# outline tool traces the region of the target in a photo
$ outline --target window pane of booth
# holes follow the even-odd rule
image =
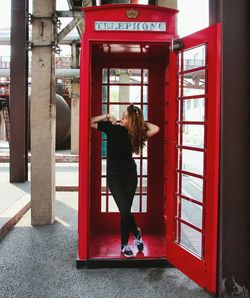
[[[143,103],[147,103],[148,101],[148,86],[143,86]]]
[[[204,157],[204,153],[202,152],[191,150],[182,149],[181,152],[181,162],[182,164],[181,169],[185,171],[201,175],[203,175]]]
[[[191,224],[198,227],[198,228],[202,229],[202,210],[203,210],[202,206],[199,205],[189,201],[185,199],[181,199],[181,219],[182,219]]]
[[[147,212],[147,196],[146,195],[142,195],[142,204],[141,211],[143,212]]]
[[[190,175],[181,174],[181,187],[180,194],[181,194],[197,201],[202,202],[203,198],[203,179],[197,178]]]
[[[102,72],[102,83],[107,83],[108,74],[108,70],[107,69],[103,69]]]
[[[148,69],[144,69],[143,72],[143,84],[148,84]]]
[[[141,74],[142,70],[140,69],[110,69],[110,84],[141,84]]]
[[[183,96],[203,95],[204,93],[205,95],[205,86],[206,80],[205,73],[205,69],[202,69],[202,70],[191,72],[184,74],[183,81]]]
[[[189,50],[184,51],[183,54],[183,70],[189,70],[194,68],[198,68],[206,65],[206,47],[205,45],[201,45],[203,46],[196,47]]]
[[[184,125],[182,126],[180,126],[180,128],[182,127],[182,145],[192,147],[200,148],[204,148],[204,125]]]
[[[106,91],[108,91],[107,86],[103,85],[102,88],[102,102],[105,103],[107,102],[108,93],[107,95],[108,92]]]
[[[180,223],[180,243],[189,250],[201,258],[202,257],[201,253],[202,243],[202,234],[198,231],[182,223]]]
[[[112,195],[109,195],[108,198],[108,212],[119,212],[119,210]]]
[[[139,212],[140,210],[140,196],[136,195],[134,197],[132,206],[131,211],[134,212]]]
[[[198,98],[194,99],[189,99],[181,101],[183,105],[183,121],[205,121],[205,99],[203,98]]]
[[[140,103],[141,101],[141,86],[121,86],[114,85],[110,86],[110,102],[113,103],[127,103],[128,106],[131,103]]]

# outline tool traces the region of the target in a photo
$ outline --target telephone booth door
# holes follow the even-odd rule
[[[166,186],[167,243],[166,256],[168,261],[185,273],[200,285],[212,293],[216,292],[217,229],[218,197],[219,153],[220,101],[220,25],[216,24],[182,39],[184,47],[175,53],[170,53],[169,71],[168,75],[170,85],[166,109],[166,130],[168,137],[166,148],[165,165],[167,169]]]

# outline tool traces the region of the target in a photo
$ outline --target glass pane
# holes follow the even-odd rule
[[[104,104],[102,106],[102,114],[106,114],[107,112],[107,106],[108,105]]]
[[[101,180],[102,192],[104,192],[105,191],[106,193],[106,184],[107,186],[106,181],[106,177],[102,177]]]
[[[105,102],[106,104],[107,100],[107,92],[108,88],[107,90],[108,87],[106,86],[102,86],[102,102]]]
[[[147,121],[148,121],[148,105],[143,105],[143,112],[144,120]]]
[[[107,141],[102,141],[102,158],[105,157],[107,157]]]
[[[102,196],[101,199],[101,212],[106,212],[106,196]]]
[[[183,125],[182,136],[182,145],[187,146],[199,148],[204,148],[204,125]]]
[[[148,86],[143,86],[143,103],[147,103],[148,101]]]
[[[184,70],[187,70],[200,67],[205,66],[206,58],[205,60],[206,54],[206,46],[204,45],[188,50],[184,51],[183,54]]]
[[[137,103],[141,102],[141,86],[121,86],[113,85],[111,86],[110,87],[110,102],[119,102],[124,103],[122,102],[133,103]]]
[[[101,172],[102,176],[106,175],[106,159],[102,159],[102,174]]]
[[[196,174],[203,175],[204,156],[204,153],[202,152],[190,150],[182,149],[182,167],[181,169],[185,171],[191,172]]]
[[[196,71],[184,74],[183,83],[183,96],[188,96],[205,94],[205,84],[206,80],[205,73],[205,69],[197,71]]]
[[[142,193],[147,193],[147,177],[142,177]]]
[[[147,197],[148,196],[144,195],[142,197],[142,209],[141,207],[142,211],[141,209],[142,212],[147,212]]]
[[[108,198],[108,212],[119,212],[119,210],[112,195],[109,195]]]
[[[110,84],[141,84],[141,69],[110,69]]]
[[[103,83],[107,83],[107,78],[108,72],[107,74],[107,69],[102,69],[102,81]]]
[[[148,69],[144,69],[143,72],[143,84],[148,84]]]
[[[193,99],[183,100],[183,121],[205,121],[205,99],[203,98],[196,98],[198,99]]]
[[[140,197],[137,195],[134,196],[132,207],[131,210],[133,212],[139,212],[140,210]]]
[[[182,63],[181,65],[182,59],[182,53],[178,54],[178,62],[179,66],[178,64],[179,68],[178,67],[179,71],[181,71]]]
[[[189,175],[181,174],[181,182],[182,186],[181,190],[181,194],[188,197],[198,201],[201,202],[202,202],[203,198],[203,179],[197,178]]]
[[[140,159],[135,159],[135,161],[137,168],[137,174],[140,175]]]
[[[180,228],[180,243],[189,250],[193,253],[197,255],[201,258],[202,257],[201,253],[202,243],[202,234],[199,232],[182,223],[180,223],[181,227]]]
[[[147,159],[143,159],[142,162],[142,167],[143,167],[142,171],[142,175],[147,175]]]
[[[184,199],[182,199],[181,202],[181,219],[182,219],[196,226],[201,229],[202,229],[202,206],[196,204],[192,202],[190,202]]]

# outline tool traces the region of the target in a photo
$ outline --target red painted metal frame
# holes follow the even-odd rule
[[[175,32],[175,18],[176,10],[169,9],[155,6],[146,5],[120,5],[107,5],[99,7],[84,8],[85,16],[85,32],[83,36],[81,48],[81,67],[80,74],[81,78],[80,95],[80,121],[79,144],[79,206],[78,229],[78,237],[79,241],[78,252],[78,260],[87,260],[89,256],[88,250],[89,246],[88,239],[89,239],[90,195],[90,130],[91,100],[92,70],[92,44],[124,43],[131,44],[151,44],[170,43],[172,38],[176,37]],[[140,13],[135,21],[167,21],[167,32],[141,32],[97,31],[94,30],[94,21],[130,21],[126,15],[127,10],[131,8],[135,9]],[[126,65],[125,67],[130,67]]]
[[[200,259],[182,247],[175,241],[176,233],[176,225],[175,221],[176,209],[176,203],[175,196],[177,183],[176,178],[177,157],[176,153],[178,140],[177,139],[178,134],[176,122],[177,116],[177,96],[178,92],[177,67],[177,53],[170,52],[170,58],[168,78],[168,84],[166,104],[166,117],[168,116],[166,124],[166,132],[167,140],[165,148],[165,154],[166,180],[165,191],[167,215],[167,231],[166,235],[167,243],[167,260],[186,274],[204,288],[213,293],[216,293],[216,269],[217,247],[218,196],[219,155],[220,109],[220,24],[216,24],[182,39],[185,45],[183,50],[204,44],[207,44],[208,58],[208,70],[207,131],[205,176],[206,180],[205,190],[206,198],[206,210],[204,226],[205,233],[204,252],[204,258]]]

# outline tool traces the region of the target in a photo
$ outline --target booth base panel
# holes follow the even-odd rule
[[[90,243],[89,248],[89,259],[96,258],[100,258],[123,259],[127,259],[121,251],[120,235],[119,232],[110,232],[103,231],[99,232],[91,232],[89,242]],[[134,253],[134,259],[143,259],[147,258],[151,259],[158,258],[165,258],[166,254],[166,243],[164,235],[158,235],[146,233],[143,233],[144,248],[143,252],[139,252],[136,247],[133,247],[133,239],[134,238],[130,237],[129,242]]]
[[[148,268],[152,268],[173,267],[166,260],[166,243],[164,235],[158,235],[151,233],[143,233],[144,248],[144,252],[138,252],[137,248],[133,246],[133,239],[131,236],[129,242],[134,253],[134,258],[127,258],[121,253],[120,240],[120,236],[119,232],[101,231],[99,232],[91,232],[89,242],[89,257],[87,260],[83,260],[77,259],[77,268],[136,268],[141,267]]]

